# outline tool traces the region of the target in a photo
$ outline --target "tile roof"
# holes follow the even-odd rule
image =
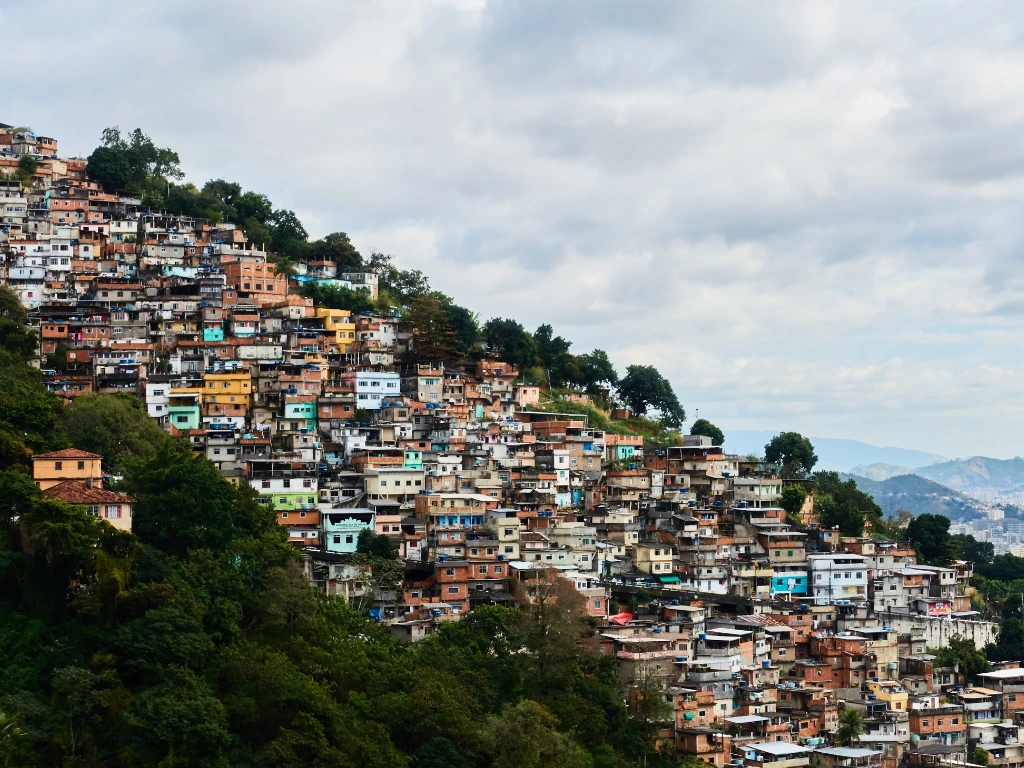
[[[70,459],[77,458],[103,458],[100,455],[72,448],[36,455],[35,454],[34,459],[41,458],[66,458]]]
[[[83,482],[75,480],[68,480],[46,489],[43,493],[44,498],[58,500],[73,504],[86,504],[84,505],[111,503],[133,503],[135,500],[125,494],[104,489],[100,487],[89,487]]]

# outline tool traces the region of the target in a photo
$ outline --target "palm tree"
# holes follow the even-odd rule
[[[836,740],[848,745],[850,744],[865,732],[864,722],[860,712],[856,709],[850,707],[844,709],[839,719],[839,727],[836,733]]]

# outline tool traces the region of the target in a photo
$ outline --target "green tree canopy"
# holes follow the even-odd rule
[[[312,260],[323,260],[330,261],[336,264],[339,272],[345,270],[358,271],[363,268],[363,260],[361,255],[351,242],[347,234],[343,232],[335,232],[327,235],[321,239],[310,243],[307,255]]]
[[[679,402],[670,384],[654,366],[631,365],[627,369],[626,374],[618,384],[618,394],[634,413],[644,416],[652,408],[659,412],[663,421],[667,426],[678,429],[685,420],[685,411]]]
[[[929,653],[937,656],[933,662],[933,667],[952,667],[959,664],[959,671],[967,677],[969,683],[973,685],[979,682],[978,675],[991,670],[991,666],[983,653],[975,647],[973,640],[959,636],[949,637],[946,647],[928,649]]]
[[[780,506],[791,516],[798,514],[803,507],[807,496],[805,488],[799,483],[788,485],[782,491],[780,499]]]
[[[377,534],[368,528],[359,532],[357,543],[357,552],[388,560],[398,559],[398,547],[387,535]]]
[[[43,387],[39,371],[27,365],[21,357],[0,349],[0,469],[19,464],[27,468],[31,466],[30,454],[56,450],[68,446],[62,423],[63,405],[57,397]]]
[[[772,438],[765,447],[765,461],[780,465],[785,476],[790,477],[801,477],[812,470],[818,459],[814,452],[814,448],[809,439],[796,432],[784,432]]]
[[[90,178],[98,182],[108,191],[112,192],[126,189],[131,181],[131,170],[123,153],[111,147],[101,146],[94,150],[87,160],[86,172]]]
[[[836,732],[836,740],[844,744],[849,745],[853,743],[859,736],[865,732],[865,727],[862,716],[858,710],[852,707],[847,707],[842,712],[839,719],[839,727]]]
[[[852,500],[838,501],[829,493],[820,493],[815,497],[816,511],[822,527],[830,529],[838,527],[842,536],[857,537],[862,536],[865,522],[865,515]]]
[[[691,428],[690,434],[711,437],[713,445],[720,446],[724,444],[725,440],[724,432],[715,425],[706,419],[697,419],[693,424]]]
[[[491,349],[505,362],[515,365],[522,369],[528,368],[537,364],[539,357],[536,341],[533,336],[519,323],[510,319],[499,319],[495,318],[488,321],[483,328],[483,335]]]
[[[411,328],[416,356],[421,359],[436,360],[449,362],[460,358],[463,351],[462,343],[453,327],[450,314],[445,306],[431,295],[411,297],[408,310],[403,317],[403,323]]]
[[[65,410],[64,416],[66,433],[72,437],[72,446],[104,456],[105,469],[118,474],[124,460],[133,457],[150,457],[171,439],[146,412],[142,404],[134,394],[119,392],[111,394],[87,393],[76,398]]]
[[[936,514],[926,513],[918,516],[911,521],[907,529],[908,538],[915,548],[923,563],[935,565],[944,565],[956,559],[958,553],[956,541],[948,534],[950,523],[949,518]]]
[[[582,374],[582,384],[590,394],[596,394],[601,386],[612,387],[618,385],[619,377],[606,351],[599,349],[595,349],[588,353],[578,356],[577,360]]]
[[[993,563],[994,555],[994,543],[979,541],[970,535],[960,534],[951,537],[959,551],[959,557],[973,563],[977,572],[982,572]],[[1020,573],[1016,578],[1024,578],[1024,568]]]

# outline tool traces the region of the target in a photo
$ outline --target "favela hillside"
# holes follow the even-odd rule
[[[756,455],[729,454],[723,431],[707,418],[690,418],[669,378],[641,360],[618,368],[604,349],[580,350],[546,323],[531,331],[511,306],[484,317],[462,297],[444,295],[400,253],[361,252],[344,231],[312,239],[299,215],[230,180],[186,180],[178,154],[139,130],[106,129],[86,158],[63,157],[58,142],[21,125],[0,125],[0,763],[11,766],[602,768],[657,766],[780,768],[944,768],[1023,764],[1024,559],[952,529],[948,517],[925,510],[885,512],[850,479],[818,468],[813,442],[796,431],[779,432]]]

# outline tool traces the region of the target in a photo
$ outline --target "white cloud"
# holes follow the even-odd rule
[[[26,76],[7,80],[2,120],[29,124],[78,153],[88,153],[105,124],[140,127],[181,154],[191,178],[229,177],[298,212],[314,234],[347,230],[359,249],[389,251],[482,316],[512,316],[530,327],[549,321],[579,349],[606,348],[618,364],[653,363],[670,375],[686,405],[730,428],[790,428],[944,453],[1018,455],[1016,382],[1024,375],[1024,353],[1017,328],[1024,311],[1024,130],[1024,53],[1019,45],[1024,9],[981,1],[893,5],[889,3],[468,2],[84,3],[68,0],[0,10],[9,60],[24,62]],[[40,36],[37,19],[60,19]]]

